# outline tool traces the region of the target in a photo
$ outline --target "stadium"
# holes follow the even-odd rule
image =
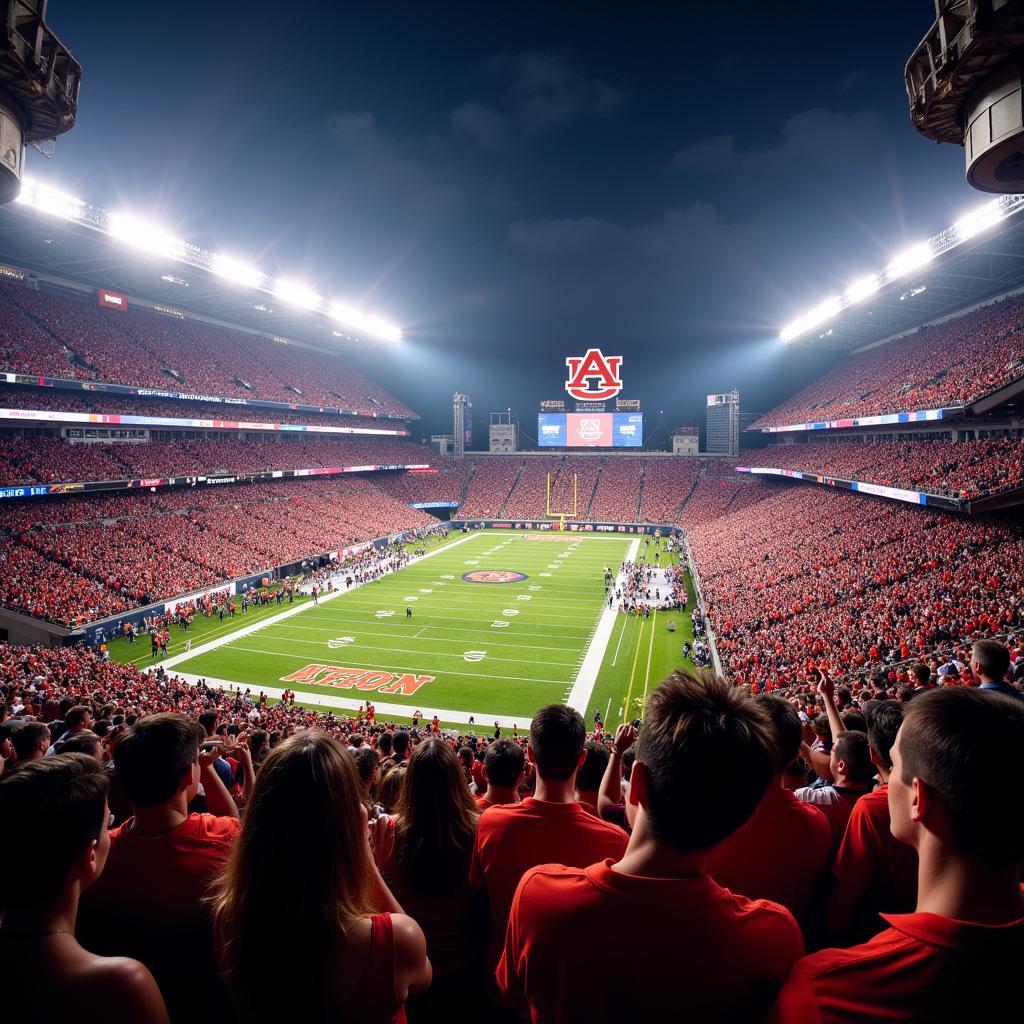
[[[180,226],[136,183],[90,195],[77,139],[107,140],[77,92],[83,69],[53,31],[71,5],[9,0],[1,89],[0,350],[0,945],[23,970],[11,1020],[41,1020],[74,1008],[89,1020],[181,1021],[201,1007],[224,1020],[554,1021],[643,1019],[673,1010],[703,1021],[926,1021],[1017,1016],[1008,981],[1024,940],[1024,809],[1012,795],[1011,762],[1024,736],[1024,200],[1019,189],[1022,4],[935,0],[935,22],[906,65],[901,131],[965,148],[971,194],[948,174],[891,230],[850,228],[846,265],[783,239],[749,281],[779,263],[771,328],[733,327],[741,292],[707,293],[712,327],[689,311],[698,341],[657,342],[657,316],[621,331],[599,292],[614,290],[593,252],[618,248],[651,290],[650,253],[669,262],[676,236],[585,217],[529,222],[509,196],[474,195],[474,210],[517,210],[505,236],[530,256],[573,264],[548,290],[506,254],[492,264],[524,291],[518,342],[442,349],[429,319],[392,312],[384,299],[443,255],[374,259],[374,238],[320,276],[295,271],[306,233],[328,253],[358,244],[314,227],[232,223],[210,201]],[[364,203],[384,234],[406,191],[426,205],[441,193],[424,152],[454,178],[450,150],[473,134],[473,159],[516,163],[515,143],[620,115],[630,90],[586,75],[551,49],[522,56],[491,46],[485,74],[513,76],[494,108],[467,101],[415,156],[360,115],[332,115],[331,132],[376,154]],[[677,151],[672,171],[690,173],[695,157],[724,179],[729,160],[770,180],[796,130],[789,121],[777,148],[718,134]],[[758,237],[719,215],[710,240],[699,202],[686,212],[695,304],[722,237]],[[489,297],[460,282],[451,307],[493,321]],[[112,171],[152,182],[158,167],[125,150]],[[840,126],[880,140],[891,128],[857,112]],[[315,200],[311,224],[350,200],[332,186]],[[489,258],[459,237],[459,275]],[[605,333],[564,331],[559,304]],[[241,191],[251,155],[225,141]],[[861,89],[878,69],[865,60],[841,89]],[[529,338],[535,307],[560,333]],[[308,99],[309,82],[286,96],[292,110]],[[313,186],[295,172],[295,205]],[[576,293],[577,264],[593,283]]]

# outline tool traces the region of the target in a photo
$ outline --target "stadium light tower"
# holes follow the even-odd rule
[[[4,0],[5,28],[0,45],[0,202],[8,202],[16,198],[20,190],[24,167],[25,145],[32,145],[45,155],[52,155],[52,148],[45,143],[55,143],[56,137],[72,128],[75,122],[82,67],[45,23],[47,0]]]
[[[909,59],[904,72],[912,122],[922,134],[938,143],[951,142],[965,147],[968,183],[982,191],[998,193],[1024,193],[1024,26],[1024,0],[935,0],[936,20]]]

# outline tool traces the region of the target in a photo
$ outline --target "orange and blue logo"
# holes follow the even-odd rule
[[[527,575],[519,572],[499,570],[485,570],[463,573],[462,578],[466,582],[497,584],[504,584],[524,581],[528,579]]]

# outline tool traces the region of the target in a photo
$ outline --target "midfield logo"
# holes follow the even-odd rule
[[[623,388],[620,371],[623,360],[621,356],[604,356],[601,350],[592,348],[582,357],[567,357],[565,361],[570,373],[564,389],[573,397],[582,401],[602,401],[610,399],[619,394]],[[596,381],[592,386],[588,381]]]
[[[376,691],[383,694],[411,695],[424,685],[434,680],[436,676],[407,673],[394,673],[386,671],[319,664],[311,664],[284,677],[280,677],[281,681],[329,686],[341,689],[355,689],[363,691]]]

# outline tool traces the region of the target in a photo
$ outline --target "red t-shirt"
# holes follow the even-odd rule
[[[847,949],[826,949],[803,958],[790,974],[768,1019],[773,1024],[838,1024],[842,1022],[952,1022],[1004,1020],[1019,1016],[1019,971],[1024,953],[1024,917],[1003,926],[976,925],[927,912],[902,915],[882,915],[890,926],[867,943]]]
[[[820,809],[799,800],[789,790],[773,785],[765,794],[752,818],[712,850],[706,870],[721,886],[752,899],[767,899],[783,905],[801,921],[806,923],[816,889],[828,868],[832,847],[831,829],[828,820]]]
[[[796,797],[804,802],[817,807],[828,819],[832,834],[832,854],[838,851],[850,815],[857,800],[864,795],[862,791],[832,785],[817,789],[810,787],[804,787],[796,791]]]
[[[519,881],[528,869],[542,863],[560,863],[575,867],[583,867],[609,857],[617,861],[624,852],[629,838],[623,830],[589,814],[578,803],[555,803],[528,797],[519,804],[491,806],[479,819],[469,877],[472,884],[486,888],[490,914],[490,967],[494,966],[500,958],[509,910]]]
[[[886,784],[863,796],[854,805],[831,873],[845,886],[859,893],[855,916],[850,923],[850,933],[859,941],[867,940],[884,926],[878,916],[882,911],[892,914],[907,914],[914,910],[917,900],[918,859],[916,849],[894,838],[891,831]]]
[[[606,860],[581,870],[548,864],[529,871],[519,884],[511,911],[504,952],[496,973],[498,987],[506,999],[535,1023],[575,1021],[600,1022],[655,1021],[670,1017],[719,1022],[760,1020],[771,1005],[785,977],[804,952],[801,930],[787,909],[767,901],[751,901],[720,887],[708,874],[678,880],[621,875]]]

